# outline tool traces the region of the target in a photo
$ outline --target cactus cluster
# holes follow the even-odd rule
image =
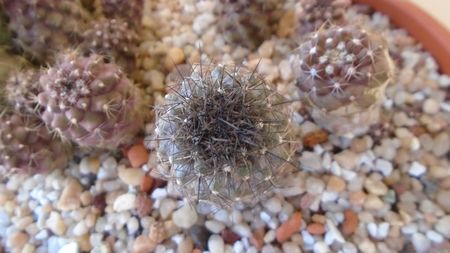
[[[303,100],[309,108],[313,118],[323,127],[339,135],[357,135],[366,131],[370,125],[378,120],[378,106],[383,98],[386,85],[392,80],[394,73],[394,68],[392,60],[389,55],[386,42],[380,35],[369,32],[359,27],[351,26],[334,26],[327,29],[322,29],[310,35],[308,39],[299,47],[297,56],[293,57],[296,64],[297,78],[296,82]]]
[[[8,103],[12,105],[17,111],[26,113],[33,114],[37,112],[37,94],[39,93],[40,87],[38,79],[40,75],[33,69],[29,69],[21,72],[17,71],[13,72],[5,83],[5,96]]]
[[[258,47],[263,42],[269,39],[276,30],[278,22],[283,14],[283,1],[271,0],[220,0],[217,6],[216,11],[220,18],[218,25],[219,32],[222,34],[226,42],[230,44],[238,44],[252,50]]]
[[[76,51],[58,55],[56,64],[39,77],[42,90],[38,96],[38,103],[43,108],[42,119],[49,127],[61,136],[73,141],[81,146],[92,146],[110,149],[131,141],[133,137],[140,129],[143,123],[142,100],[140,92],[125,75],[117,65],[105,62],[104,57],[94,54],[87,57],[79,56]]]
[[[351,4],[351,0],[300,0],[303,10],[299,18],[299,30],[300,34],[306,34],[314,31],[320,28],[323,24],[332,25],[341,25],[345,24],[345,13],[347,9]]]
[[[129,26],[127,22],[119,19],[109,19],[103,18],[93,23],[90,28],[83,35],[83,39],[84,43],[82,47],[85,51],[89,52],[93,51],[106,56],[121,66],[123,66],[125,70],[130,71],[134,69],[135,61],[135,57],[139,42],[139,37]]]
[[[81,37],[82,33],[86,28],[89,21],[89,17],[76,0],[57,1],[51,0],[4,0],[4,10],[9,19],[8,27],[11,30],[14,43],[33,59],[40,62],[51,60],[54,54],[63,49],[81,42]]]
[[[50,170],[63,168],[68,162],[71,157],[70,145],[67,145],[59,141],[55,141],[53,136],[47,130],[38,118],[31,116],[25,116],[7,111],[3,111],[0,116],[0,163],[10,171],[7,172],[29,172],[27,173],[44,172]]]
[[[158,108],[155,133],[158,144],[157,152],[160,158],[171,166],[168,177],[172,179],[190,199],[221,204],[225,206],[235,201],[249,202],[257,200],[259,196],[275,184],[278,177],[288,170],[290,154],[287,145],[287,133],[288,119],[282,98],[257,74],[239,67],[226,66],[210,67],[195,65],[189,75],[183,77],[171,93],[166,96],[166,104]]]
[[[144,0],[96,0],[95,5],[96,10],[99,15],[104,16],[110,19],[122,19],[129,23],[131,26],[136,27],[140,26],[142,21],[142,16],[144,5]]]

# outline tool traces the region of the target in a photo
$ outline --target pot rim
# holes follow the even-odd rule
[[[403,28],[422,45],[425,50],[429,52],[436,60],[439,66],[439,70],[444,74],[450,75],[450,32],[439,22],[421,8],[410,1],[404,0],[353,0],[353,4],[364,4],[369,6],[376,10],[385,14],[389,17],[392,23],[397,26]]]

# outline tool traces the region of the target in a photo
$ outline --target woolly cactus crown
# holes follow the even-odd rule
[[[42,91],[39,95],[39,103],[45,110],[41,116],[46,124],[62,136],[71,140],[82,146],[92,146],[102,148],[116,148],[121,144],[132,141],[133,136],[139,131],[143,124],[142,99],[138,89],[126,77],[117,65],[110,63],[105,63],[104,58],[95,54],[88,57],[79,56],[76,51],[60,54],[56,64],[40,77]]]
[[[174,91],[166,96],[166,104],[158,109],[158,118],[156,124],[156,136],[159,141],[158,152],[161,158],[169,162],[171,166],[170,175],[188,196],[199,201],[210,201],[217,204],[228,205],[233,201],[250,199],[255,200],[259,194],[271,187],[274,181],[283,171],[289,155],[286,146],[286,130],[288,122],[283,106],[282,98],[270,88],[266,82],[254,73],[237,67],[218,67],[212,68],[199,65],[194,67],[190,76],[185,76]]]
[[[328,29],[322,29],[310,35],[309,39],[300,46],[298,54],[294,61],[298,63],[297,69],[297,84],[301,91],[303,99],[311,106],[330,111],[346,105],[353,104],[361,108],[366,108],[376,103],[383,94],[385,85],[392,79],[394,72],[393,64],[388,52],[387,44],[382,37],[355,26],[348,26],[342,27],[334,26]]]

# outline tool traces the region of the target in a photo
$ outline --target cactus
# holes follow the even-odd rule
[[[37,101],[37,96],[40,90],[39,81],[39,75],[34,69],[30,69],[22,72],[18,72],[12,73],[8,79],[5,84],[5,96],[8,103],[14,107],[18,111],[31,114],[37,113],[38,106]]]
[[[366,132],[370,125],[377,122],[379,116],[380,104],[383,100],[385,88],[393,78],[395,72],[392,60],[389,55],[386,42],[380,35],[368,32],[358,26],[348,26],[342,27],[334,26],[327,29],[321,29],[310,35],[309,39],[300,46],[297,55],[293,57],[297,79],[297,85],[300,90],[300,95],[305,104],[310,110],[312,116],[318,124],[336,134],[350,137]]]
[[[196,64],[188,76],[184,76],[173,91],[166,96],[166,104],[157,109],[157,119],[154,139],[158,141],[158,157],[171,166],[171,170],[161,171],[170,179],[174,179],[174,183],[190,200],[194,199],[226,207],[231,205],[235,201],[246,203],[254,202],[273,185],[288,169],[290,155],[286,141],[288,137],[287,130],[288,121],[283,100],[263,79],[254,73],[238,67],[205,67]]]
[[[71,150],[70,146],[53,137],[48,131],[44,124],[36,116],[25,116],[7,111],[3,111],[0,115],[0,163],[8,171],[3,171],[2,173],[20,172],[25,173],[39,173],[51,170],[64,168],[68,163],[71,157]]]
[[[84,41],[82,48],[87,51],[93,51],[106,56],[118,64],[123,67],[128,71],[134,70],[135,60],[135,56],[139,43],[138,37],[135,31],[129,27],[128,23],[122,20],[116,19],[100,19],[92,24],[91,28],[86,31],[83,35]]]
[[[220,0],[216,10],[220,17],[218,24],[219,33],[223,34],[225,41],[230,44],[239,44],[247,48],[252,50],[256,48],[266,40],[268,40],[276,30],[276,26],[283,13],[283,1],[271,0],[257,0],[253,1],[247,0]]]
[[[95,8],[98,15],[104,16],[111,19],[122,19],[129,23],[133,27],[137,27],[141,25],[142,21],[143,12],[144,6],[144,0],[96,0],[95,4]]]
[[[141,128],[143,124],[142,103],[141,93],[125,75],[116,64],[105,63],[104,58],[96,54],[85,57],[79,56],[75,50],[67,53],[60,54],[57,58],[56,64],[40,76],[40,83],[42,90],[38,96],[38,104],[46,109],[42,114],[42,118],[49,128],[66,138],[73,141],[81,146],[113,149],[121,145],[133,141],[132,139]]]
[[[330,25],[332,24],[337,25],[344,25],[345,21],[345,13],[348,8],[351,4],[351,0],[302,0],[301,3],[303,10],[299,18],[299,32],[303,35],[314,31],[320,28],[323,24]]]
[[[6,14],[9,18],[9,23],[8,27],[12,31],[14,43],[22,49],[32,59],[43,63],[49,61],[51,61],[56,52],[69,46],[78,44],[81,38],[81,34],[86,28],[89,17],[77,1],[73,0],[56,1],[52,0],[5,0],[4,5]]]
[[[13,71],[17,71],[22,68],[27,66],[29,64],[28,63],[25,58],[10,53],[7,47],[0,47],[0,83],[4,83],[8,78]]]

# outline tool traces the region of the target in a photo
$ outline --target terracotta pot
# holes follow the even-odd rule
[[[367,4],[377,11],[379,11],[389,16],[393,24],[399,27],[406,29],[417,41],[421,43],[426,50],[430,52],[437,61],[443,73],[450,75],[450,32],[441,24],[419,7],[407,0],[353,0],[353,3]]]

